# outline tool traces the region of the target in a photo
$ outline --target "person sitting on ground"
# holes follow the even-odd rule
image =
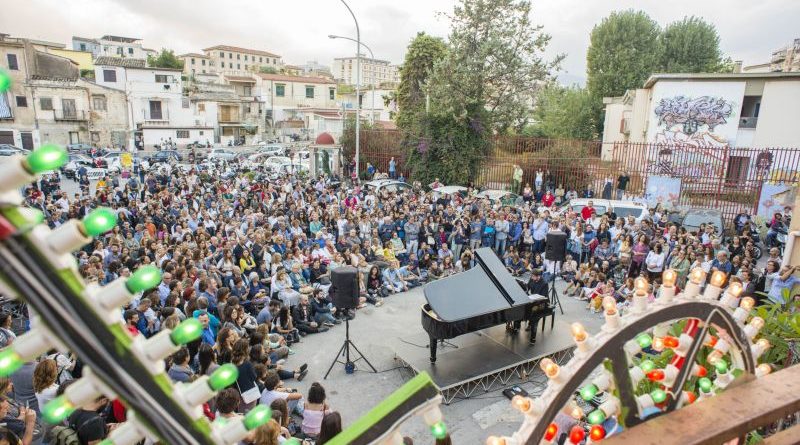
[[[274,399],[281,398],[286,400],[290,412],[302,416],[305,405],[302,396],[299,392],[293,392],[283,387],[277,372],[273,370],[269,370],[264,380],[265,389],[262,393],[259,404],[269,406]]]
[[[326,395],[325,390],[320,383],[314,382],[309,389],[308,397],[304,403],[303,418],[301,429],[302,433],[308,438],[314,439],[320,434],[320,430],[324,416],[332,412],[326,402]]]

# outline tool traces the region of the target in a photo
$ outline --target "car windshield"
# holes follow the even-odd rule
[[[634,218],[638,218],[643,214],[643,209],[639,207],[614,207],[613,210],[617,217],[626,218],[629,216],[633,216]]]
[[[606,213],[607,209],[605,206],[599,205],[592,205],[595,210],[597,215],[602,215]],[[572,205],[572,210],[577,213],[580,213],[585,206],[583,205]]]

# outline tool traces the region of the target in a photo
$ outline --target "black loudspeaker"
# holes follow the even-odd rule
[[[552,261],[564,262],[566,258],[567,238],[567,234],[561,231],[555,231],[547,233],[546,237],[546,241],[545,258]]]
[[[329,291],[333,304],[340,309],[356,309],[359,303],[359,272],[357,268],[350,266],[341,266],[331,271],[331,287]]]

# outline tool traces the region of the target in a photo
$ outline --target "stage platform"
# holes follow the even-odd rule
[[[558,363],[564,363],[571,355],[574,345],[569,324],[556,319],[554,330],[550,330],[549,319],[544,334],[539,329],[536,345],[529,345],[529,332],[522,330],[515,335],[507,333],[504,325],[460,336],[449,341],[457,348],[440,344],[437,349],[437,363],[431,364],[429,358],[429,338],[426,331],[392,340],[392,345],[397,359],[415,373],[427,372],[442,392],[445,404],[449,404],[454,398],[469,398],[477,392],[482,393],[518,382],[525,382],[538,365],[539,360],[548,356]]]

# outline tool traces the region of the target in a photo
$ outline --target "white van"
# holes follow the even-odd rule
[[[597,218],[593,219],[593,226],[596,226],[601,216],[608,212],[611,207],[618,218],[626,218],[633,215],[637,223],[649,215],[647,205],[631,201],[613,200],[586,198],[580,199],[574,199],[559,207],[553,207],[549,208],[543,207],[539,207],[539,211],[549,210],[551,214],[559,215],[569,209],[580,215],[582,209],[591,201],[596,212]]]

